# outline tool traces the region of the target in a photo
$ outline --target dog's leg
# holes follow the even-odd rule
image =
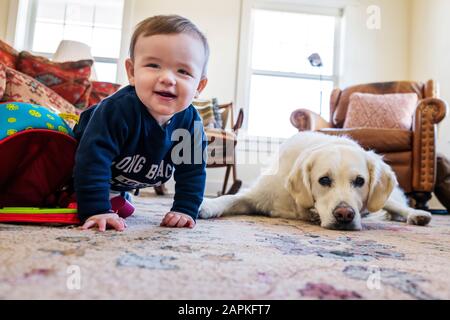
[[[217,198],[211,199],[205,198],[200,208],[199,217],[204,219],[222,216],[223,215],[229,215],[250,214],[255,213],[256,209],[252,202],[249,198],[244,195],[238,195],[225,195]]]
[[[407,222],[407,224],[418,225],[426,225],[430,222],[431,218],[431,214],[426,211],[414,209],[408,206],[406,198],[401,190],[397,188],[395,188],[392,194],[387,201],[383,209],[387,211],[391,217],[391,220]]]

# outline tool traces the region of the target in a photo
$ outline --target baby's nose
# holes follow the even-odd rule
[[[163,72],[160,77],[160,82],[166,85],[174,85],[176,82],[174,75],[170,72],[166,72],[168,71],[164,72]]]

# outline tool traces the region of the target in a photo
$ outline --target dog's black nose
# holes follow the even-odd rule
[[[333,214],[333,215],[339,223],[349,223],[354,220],[355,212],[351,207],[344,205],[339,205],[334,209]]]

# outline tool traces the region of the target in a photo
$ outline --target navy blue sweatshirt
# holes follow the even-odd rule
[[[170,179],[174,171],[175,187],[174,201],[171,210],[187,214],[196,220],[204,194],[206,175],[206,160],[203,155],[207,144],[201,119],[193,105],[174,115],[165,125],[160,126],[137,97],[134,86],[127,86],[82,113],[78,125],[73,129],[79,144],[76,155],[74,173],[74,184],[77,197],[79,219],[83,221],[93,215],[107,212],[111,209],[109,197],[110,190],[124,191],[160,185]]]

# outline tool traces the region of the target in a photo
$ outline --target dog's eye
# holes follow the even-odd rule
[[[353,182],[353,186],[356,187],[360,188],[361,187],[363,186],[365,182],[364,178],[360,177],[357,177]]]
[[[330,187],[332,184],[332,180],[328,177],[326,176],[319,179],[319,184],[323,186]]]

